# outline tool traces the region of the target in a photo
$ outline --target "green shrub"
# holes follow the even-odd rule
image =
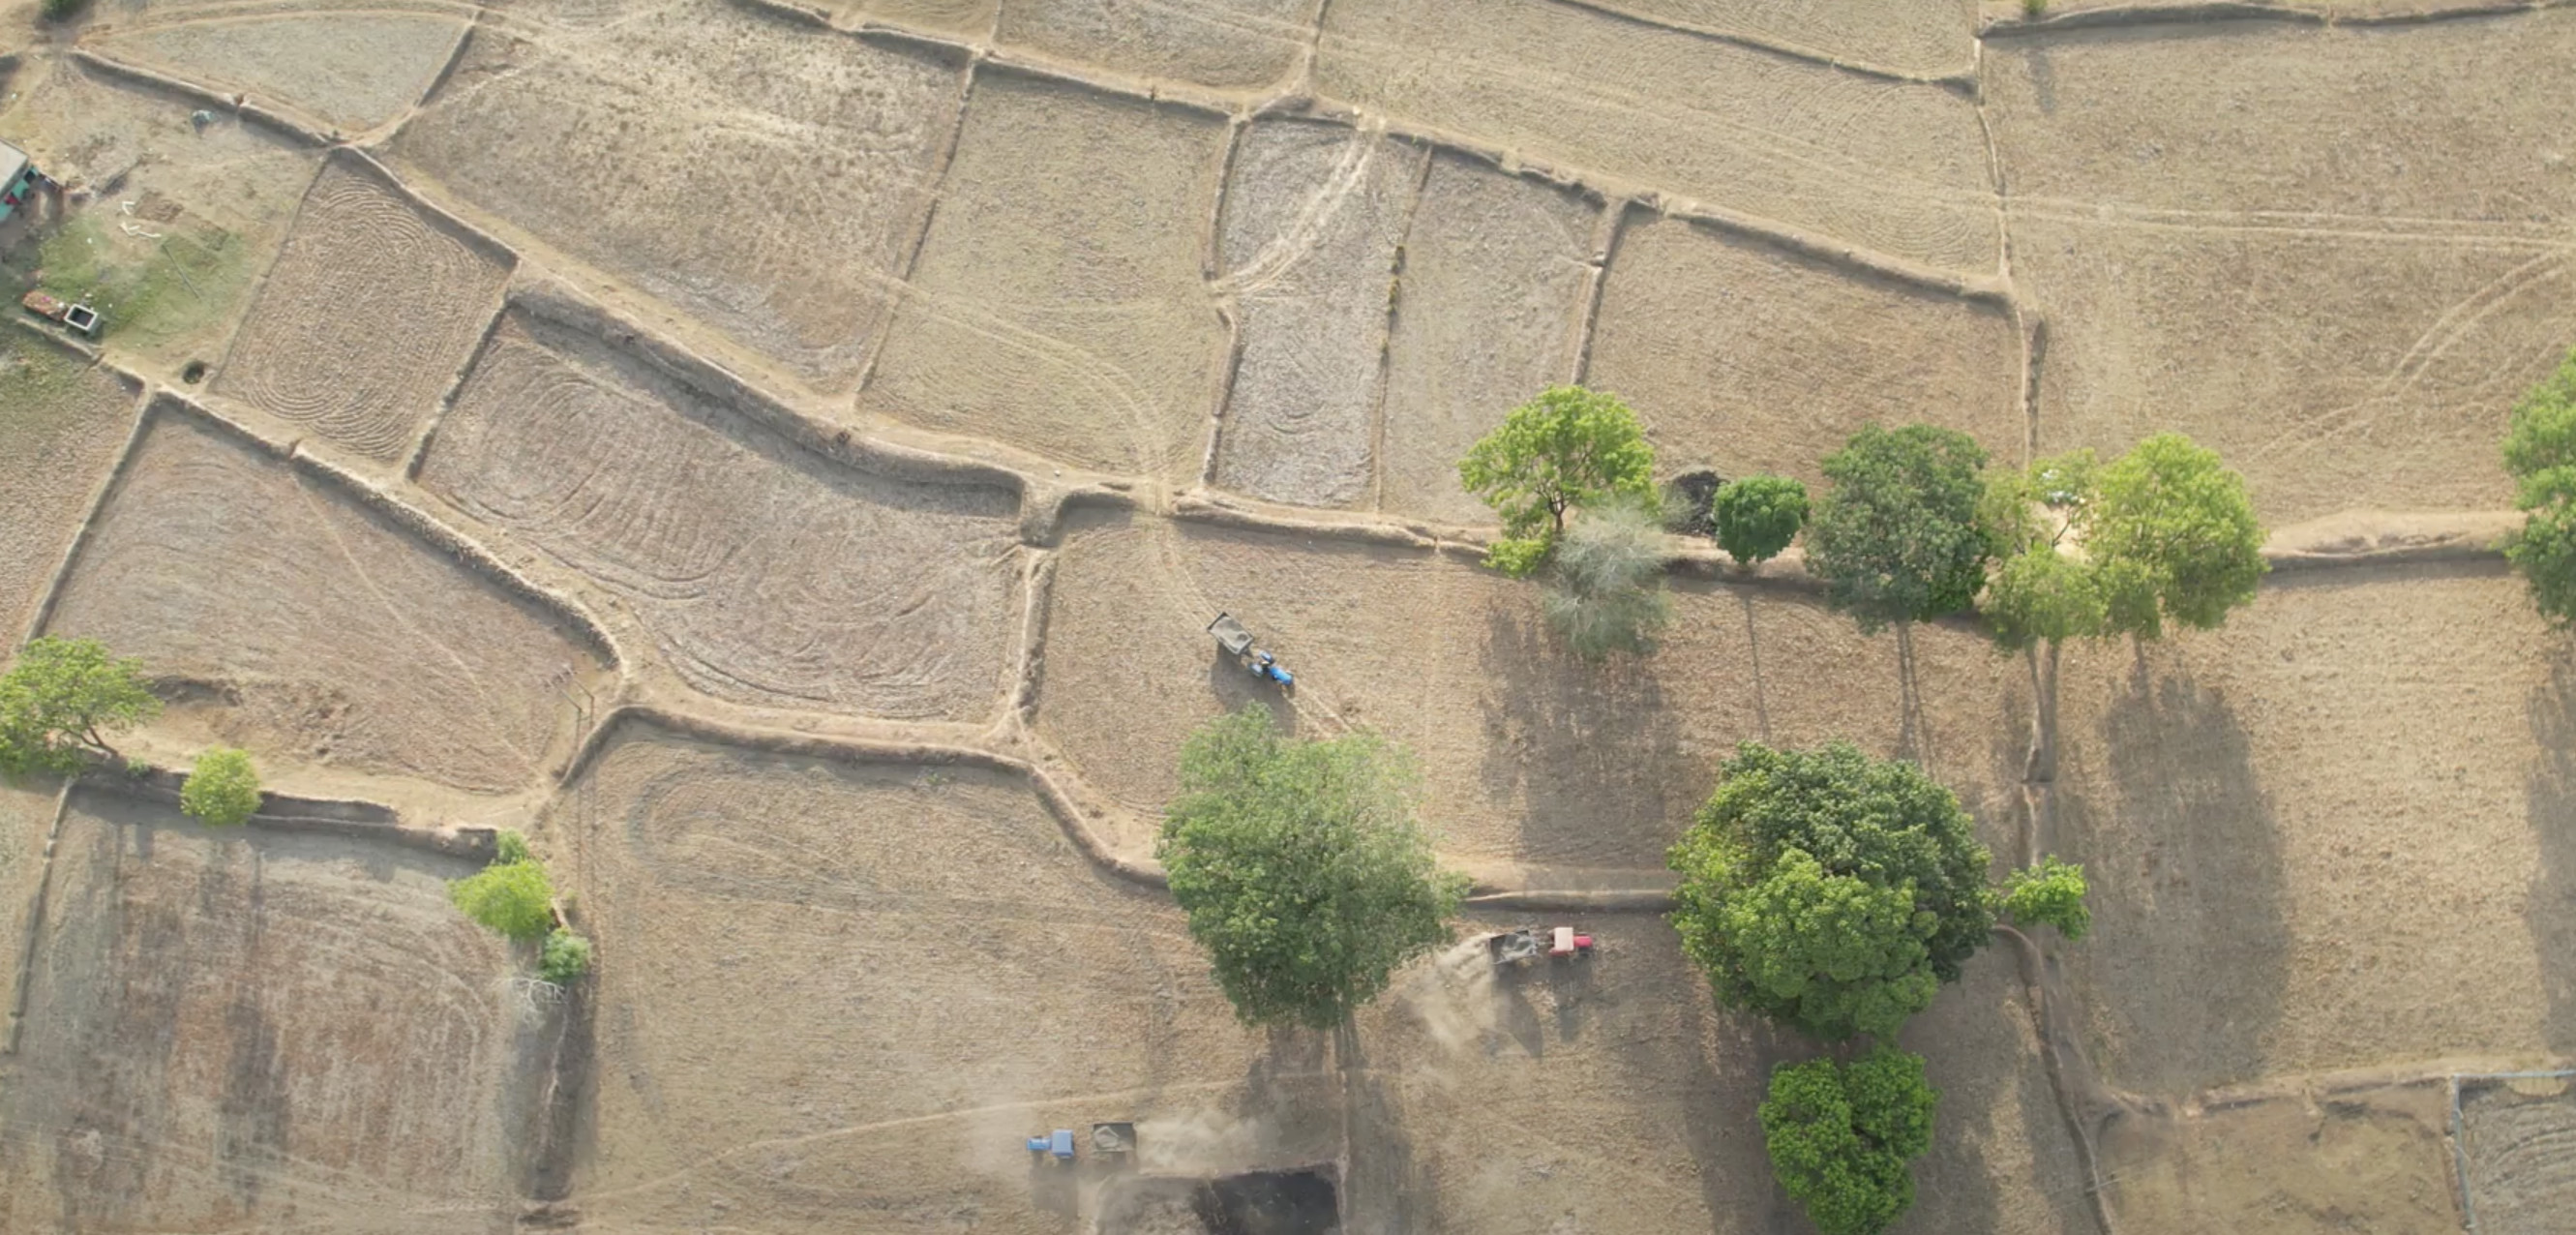
[[[1717,495],[1727,482],[1713,468],[1694,468],[1675,475],[1662,485],[1660,501],[1666,530],[1683,536],[1714,537],[1717,529],[1713,519],[1713,507]]]
[[[516,830],[504,829],[496,835],[496,855],[493,861],[502,864],[533,861],[533,857],[524,836]]]
[[[91,0],[42,0],[41,11],[46,20],[61,21],[78,16],[89,7]]]
[[[1759,474],[1727,484],[1716,495],[1710,512],[1714,538],[1721,549],[1740,563],[1751,565],[1770,559],[1788,547],[1806,523],[1810,508],[1805,486],[1795,479]]]
[[[1620,499],[1582,513],[1557,545],[1550,585],[1542,598],[1542,613],[1576,653],[1588,660],[1599,660],[1613,652],[1643,654],[1652,650],[1659,632],[1670,622],[1670,604],[1663,587],[1665,552],[1663,536],[1656,517],[1635,501]]]
[[[1650,507],[1656,499],[1652,481],[1653,455],[1634,413],[1614,395],[1577,386],[1557,386],[1512,411],[1501,424],[1474,445],[1458,466],[1463,487],[1483,500],[1501,516],[1503,534],[1489,550],[1487,565],[1516,577],[1525,577],[1545,562],[1571,511],[1624,495]]]
[[[243,823],[258,810],[263,797],[258,776],[248,753],[234,748],[216,747],[200,754],[180,790],[182,812],[200,819],[210,826],[235,826]]]
[[[32,774],[70,775],[83,769],[93,757],[118,758],[106,736],[145,722],[160,714],[160,702],[146,689],[140,660],[113,658],[97,640],[48,637],[33,640],[19,651],[15,664],[0,679],[0,774],[13,779]]]
[[[2025,17],[2035,19],[2045,14],[2050,0],[2022,0],[2022,7]]]
[[[2062,862],[2053,857],[2044,857],[2037,866],[2011,872],[2002,897],[2004,910],[2018,926],[2053,925],[2069,941],[2079,940],[2089,931],[2090,915],[2085,899],[2088,889],[2081,865]]]
[[[542,866],[533,861],[496,862],[472,876],[449,883],[451,901],[472,920],[512,940],[534,940],[543,937],[553,924],[551,881]]]
[[[1922,1057],[1884,1046],[1845,1066],[1824,1058],[1775,1069],[1759,1114],[1775,1176],[1823,1235],[1877,1235],[1910,1208],[1915,1193],[1909,1163],[1929,1150],[1938,1093],[1927,1081]]]
[[[542,979],[557,986],[570,986],[588,972],[592,962],[592,945],[586,937],[558,927],[548,934],[542,947],[539,973]]]

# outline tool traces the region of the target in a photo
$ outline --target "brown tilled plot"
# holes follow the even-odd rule
[[[441,881],[471,873],[471,864],[375,842],[250,831],[209,832],[165,805],[87,789],[76,794],[57,849],[12,1083],[0,1099],[0,1225],[12,1230],[212,1230],[303,1226],[362,1233],[509,1232],[516,1214],[523,1105],[533,1093],[521,1064],[532,1044],[511,1012],[508,949],[448,906]]]
[[[1087,468],[1174,480],[1197,476],[1204,454],[1215,381],[1224,356],[1224,327],[1201,275],[1214,186],[1228,136],[1224,118],[1190,109],[1112,96],[1078,86],[989,69],[979,71],[935,214],[860,406],[925,428],[982,437]]]
[[[953,122],[962,75],[945,57],[830,36],[744,5],[707,0],[625,14],[578,0],[514,6],[508,19],[479,25],[444,87],[391,144],[391,155],[465,202],[552,249],[571,254],[805,381],[829,388],[847,384],[882,320]],[[636,124],[639,114],[691,117],[686,125]]]
[[[332,0],[293,0],[248,11],[220,0],[161,0],[135,18],[123,14],[93,42],[104,54],[228,92],[247,92],[278,100],[326,124],[355,134],[403,117],[447,64],[469,27],[456,10],[417,0],[373,7]]]
[[[741,702],[811,706],[898,719],[981,721],[999,709],[1021,618],[1017,496],[991,485],[927,483],[875,476],[828,464],[641,360],[583,333],[514,311],[487,342],[435,436],[420,473],[423,485],[481,519],[528,541],[626,600],[660,641],[671,666],[695,688]]]
[[[845,1230],[851,1213],[881,1214],[891,1226],[1037,1232],[1063,1229],[1030,1202],[1033,1171],[1021,1138],[1093,1119],[1260,1120],[1259,1112],[1232,1110],[1263,1055],[1262,1039],[1233,1025],[1169,899],[1115,880],[1082,856],[1022,779],[972,769],[777,755],[681,739],[641,724],[621,728],[583,780],[584,814],[558,813],[559,848],[605,957],[594,1001],[598,1057],[594,1144],[576,1174],[574,1195],[589,1221],[619,1225],[747,1225],[767,1230]],[[1284,1094],[1305,1081],[1291,1072],[1269,1082]]]
[[[595,672],[595,653],[555,615],[507,592],[342,489],[184,411],[158,409],[66,580],[45,633],[92,637],[146,661],[157,674],[205,685],[243,740],[286,760],[341,764],[478,791],[513,792],[529,785],[569,731],[564,684]]]
[[[109,373],[86,368],[76,354],[31,338],[0,336],[0,491],[8,494],[8,517],[0,522],[0,631],[22,631],[90,511],[98,486],[128,437],[139,406],[139,393]]]
[[[406,453],[493,313],[511,262],[412,203],[362,159],[335,156],[316,180],[216,379],[215,391],[238,397],[367,460],[392,461]]]
[[[1651,662],[1589,667],[1566,651],[1542,624],[1532,592],[1451,555],[1119,515],[1077,518],[1068,529],[1055,581],[1037,724],[1093,786],[1150,815],[1177,790],[1173,754],[1189,731],[1225,709],[1266,705],[1307,733],[1326,736],[1363,724],[1398,739],[1418,756],[1429,785],[1425,814],[1441,830],[1443,850],[1461,859],[1654,876],[1722,759],[1743,739],[1802,744],[1840,737],[1926,761],[1973,806],[2000,820],[2022,755],[2004,697],[2023,672],[1965,633],[1930,627],[1868,641],[1801,591],[1680,582],[1667,648]],[[1238,613],[1299,677],[1292,704],[1221,656],[1204,629],[1220,610]]]
[[[1225,289],[1235,300],[1243,339],[1221,427],[1214,480],[1220,486],[1276,501],[1319,506],[1352,506],[1369,497],[1394,263],[1402,245],[1425,154],[1421,147],[1332,125],[1290,121],[1249,125],[1234,152],[1218,239]]]
[[[32,959],[18,1056],[0,1055],[0,1228],[42,1230],[912,1230],[1205,1232],[1214,1176],[1264,1170],[1331,1182],[1352,1235],[1803,1231],[1767,1162],[1756,1112],[1770,1067],[1816,1046],[1712,1002],[1657,907],[1667,853],[1738,742],[1856,744],[1918,761],[1962,797],[2001,871],[2048,852],[2086,865],[2094,933],[2005,932],[1902,1034],[1944,1096],[1901,1235],[2402,1231],[2556,1232],[2576,1022],[2576,667],[2497,555],[2461,529],[2511,526],[2495,444],[2511,401],[2576,343],[2569,268],[2576,7],[2470,12],[2420,0],[2259,7],[2120,0],[1543,0],[532,0],[483,6],[114,5],[1,63],[0,134],[77,184],[74,243],[9,252],[143,282],[102,353],[0,343],[0,610],[140,656],[171,708],[124,747],[159,762],[235,742],[277,787],[390,802],[413,828],[524,827],[598,951],[596,978],[560,1004],[510,1002],[531,965],[440,903],[460,864],[348,837],[207,831],[157,805],[82,788],[47,867],[58,785],[0,788],[0,888],[19,906],[0,953]],[[1459,532],[1494,520],[1456,481],[1459,456],[1538,388],[1580,379],[1634,403],[1660,463],[1804,477],[1864,423],[1955,426],[2003,462],[2182,429],[2247,474],[2283,565],[2222,629],[2003,656],[1965,619],[1861,636],[1797,568],[1675,564],[1661,649],[1585,665]],[[1312,737],[1376,728],[1413,752],[1443,859],[1479,881],[1458,949],[1413,964],[1341,1033],[1249,1032],[1233,1021],[1150,858],[1189,732],[1246,706]],[[1562,920],[1600,939],[1593,959],[1497,976],[1473,936]],[[1135,1119],[1137,1173],[1028,1155],[1030,1134]],[[1206,624],[1230,610],[1299,676],[1283,695],[1218,654]],[[221,260],[149,274],[181,242]]]

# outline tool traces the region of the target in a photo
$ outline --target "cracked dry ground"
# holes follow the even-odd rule
[[[2506,406],[2576,341],[2576,93],[2576,7],[2449,14],[2406,0],[2263,9],[2061,0],[2047,20],[1956,0],[824,0],[216,3],[100,0],[86,21],[38,35],[31,2],[0,7],[0,136],[101,194],[72,219],[116,263],[181,243],[210,256],[86,355],[14,325],[0,341],[0,612],[14,634],[96,635],[149,662],[172,707],[135,745],[165,765],[216,739],[248,747],[283,793],[391,807],[403,828],[207,833],[118,785],[0,787],[0,877],[17,976],[0,1082],[0,1228],[12,1231],[1086,1231],[1096,1196],[1029,1168],[1021,1136],[1095,1119],[1138,1119],[1156,1171],[1336,1163],[1350,1232],[1769,1232],[1807,1229],[1771,1181],[1753,1112],[1770,1065],[1805,1048],[1711,1002],[1658,915],[1662,856],[1735,742],[1847,739],[1922,761],[1969,804],[2001,864],[2055,852],[2087,865],[2098,929],[2079,945],[1991,949],[1905,1033],[1944,1095],[1906,1232],[2443,1232],[2564,1232],[2576,1204],[2576,1102],[2560,1077],[2576,1043],[2576,665],[2485,545],[2510,494],[2494,453]],[[1539,625],[1531,592],[1475,566],[1483,516],[1449,469],[1511,403],[1567,379],[1627,395],[1667,464],[1801,475],[1862,423],[1925,420],[1966,430],[2004,461],[2181,428],[2248,474],[2280,568],[2224,631],[2030,662],[1946,624],[1866,639],[1778,563],[1752,578],[1677,570],[1675,633],[1655,657],[1596,670],[1568,660]],[[1436,957],[1334,1039],[1246,1034],[1231,1021],[1149,860],[1182,734],[1257,699],[1309,733],[1374,725],[1420,754],[1445,854],[1485,889],[1468,931],[1571,911],[1604,942],[1589,982],[1494,985]],[[521,1008],[509,952],[448,909],[440,886],[472,863],[414,843],[437,829],[525,829],[601,948],[596,984],[562,1008]],[[1248,619],[1301,675],[1289,706],[1213,663],[1202,628],[1222,608]]]

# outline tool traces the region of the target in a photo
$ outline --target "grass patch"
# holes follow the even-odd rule
[[[248,246],[230,231],[212,227],[176,227],[156,239],[125,233],[113,215],[93,211],[72,219],[8,262],[21,288],[36,287],[65,300],[87,303],[101,314],[100,338],[121,338],[132,346],[153,348],[223,318],[248,281]]]
[[[23,447],[32,449],[32,435],[48,434],[68,422],[81,407],[85,391],[84,364],[34,340],[0,336],[0,444],[14,450]],[[12,327],[7,335],[19,333]]]

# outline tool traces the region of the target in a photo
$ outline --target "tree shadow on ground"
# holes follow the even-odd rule
[[[2279,1018],[2290,945],[2277,823],[2255,772],[2249,738],[2228,703],[2164,657],[2141,649],[2123,690],[2111,696],[2094,733],[2060,731],[2057,779],[2041,829],[2061,855],[2086,866],[2095,933],[2066,957],[2092,1028],[2113,1040],[2086,1044],[2106,1075],[2128,1088],[2176,1092],[2262,1076],[2264,1036]]]
[[[2042,1214],[2032,1214],[2016,1195],[2014,1228],[2056,1231],[2069,1235],[2092,1235],[2092,1220],[2083,1200],[2085,1180],[2041,1061],[2033,1048],[2030,1012],[2016,957],[2005,940],[1986,951],[1969,962],[1962,982],[1944,987],[1931,1008],[1914,1018],[1900,1035],[1900,1045],[1926,1057],[1928,1079],[1939,1092],[1932,1149],[1914,1165],[1918,1202],[1891,1230],[1901,1233],[1992,1231],[2005,1229],[2004,1185],[2012,1176],[2046,1202]]]
[[[1402,1235],[1430,1229],[1431,1219],[1440,1212],[1434,1181],[1418,1160],[1404,1123],[1401,1103],[1392,1092],[1385,1076],[1371,1069],[1355,1029],[1347,1022],[1334,1032],[1334,1056],[1340,1072],[1347,1139],[1348,1176],[1344,1179],[1342,1203],[1346,1235]]]
[[[2528,777],[2527,809],[2540,857],[2531,883],[2524,915],[2541,958],[2576,957],[2576,662],[2563,654],[2552,667],[2548,681],[2533,690],[2528,706],[2532,737],[2539,750]],[[2544,1041],[2557,1054],[2576,1054],[2576,964],[2560,963],[2541,966],[2547,1005]]]
[[[1692,802],[1676,798],[1683,759],[1679,721],[1666,706],[1653,656],[1614,655],[1596,664],[1574,655],[1531,607],[1497,607],[1491,613],[1479,664],[1492,690],[1484,696],[1485,759],[1481,773],[1494,800],[1511,801],[1517,787],[1521,801],[1520,851],[1523,861],[1598,867],[1645,868],[1659,866]]]
[[[1811,1057],[1820,1052],[1812,1043],[1757,1016],[1718,1008],[1702,988],[1674,1038],[1647,1036],[1621,1040],[1616,1048],[1637,1075],[1684,1076],[1683,1134],[1696,1167],[1703,1203],[1722,1231],[1788,1235],[1812,1231],[1773,1176],[1758,1117],[1774,1066]],[[1688,1053],[1684,1061],[1669,1058],[1675,1050]]]

